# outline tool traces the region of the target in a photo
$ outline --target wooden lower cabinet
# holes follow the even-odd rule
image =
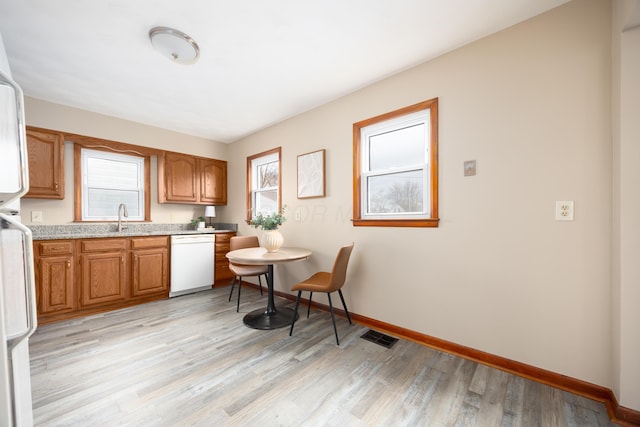
[[[167,247],[169,243],[167,237],[151,237],[149,238],[132,238],[131,265],[131,291],[134,296],[143,296],[160,292],[169,292],[168,275],[168,251]]]
[[[229,268],[229,263],[226,255],[230,249],[230,241],[231,237],[235,236],[236,232],[231,232],[227,233],[219,233],[215,234],[215,258],[214,281],[214,285],[224,285],[231,281],[233,277],[233,274]]]
[[[36,282],[40,285],[36,287],[37,309],[39,313],[44,315],[70,312],[77,308],[75,295],[74,274],[75,260],[73,254],[73,243],[68,241],[49,241],[45,243],[36,244],[35,252],[36,256],[35,265]]]
[[[34,242],[38,322],[43,323],[116,309],[149,301],[167,298],[169,291],[168,275],[169,235],[148,237],[79,239]]]
[[[80,303],[84,307],[125,300],[127,296],[126,269],[126,250],[128,246],[128,239],[97,239],[79,240],[81,258],[80,291],[81,298]]]
[[[108,252],[106,253],[95,253],[87,254],[82,256],[81,293],[81,305],[84,307],[123,300],[126,298],[126,286],[125,277],[126,277],[124,253],[115,252],[113,253]]]

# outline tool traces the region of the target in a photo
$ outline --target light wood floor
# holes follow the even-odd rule
[[[235,301],[227,302],[229,288],[222,288],[75,320],[40,326],[31,340],[32,378],[35,426],[48,426],[310,426],[612,426],[602,404],[403,340],[388,349],[359,338],[367,329],[338,317],[341,346],[336,346],[329,313],[313,310],[310,319],[301,316],[291,338],[287,328],[273,331],[252,330],[243,325],[242,318],[249,311],[266,305],[266,299],[255,290],[244,287],[239,314],[235,312]],[[277,299],[277,303],[292,307],[289,301]]]

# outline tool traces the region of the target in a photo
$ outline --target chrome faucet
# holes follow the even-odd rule
[[[118,208],[118,232],[120,232],[123,230],[128,228],[126,225],[126,221],[125,219],[125,224],[123,227],[122,222],[122,217],[123,215],[126,219],[128,216],[128,211],[126,205],[123,203],[121,203]]]

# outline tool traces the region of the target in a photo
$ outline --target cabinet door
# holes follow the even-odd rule
[[[168,292],[168,250],[165,248],[154,248],[156,249],[137,250],[131,251],[132,293],[133,296],[142,296],[162,292]]]
[[[164,158],[164,197],[165,201],[173,202],[192,203],[197,203],[198,199],[199,181],[197,171],[197,161],[195,157],[171,153],[165,153]]]
[[[61,256],[55,256],[38,258],[37,263],[37,282],[38,310],[40,315],[71,311],[75,309],[74,285],[73,274],[73,255],[63,255]]]
[[[81,305],[88,306],[122,300],[126,298],[125,263],[125,257],[124,252],[108,252],[104,253],[95,253],[82,255],[81,299]]]
[[[60,133],[40,131],[26,129],[30,186],[29,191],[24,197],[29,198],[64,199],[64,136]]]
[[[227,162],[213,159],[199,159],[200,186],[200,201],[206,204],[227,205]]]

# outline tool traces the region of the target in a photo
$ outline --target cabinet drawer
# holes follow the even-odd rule
[[[81,252],[93,252],[116,251],[127,250],[127,239],[96,239],[94,240],[81,240]]]
[[[224,252],[216,252],[215,255],[215,261],[216,263],[223,262],[228,262],[228,259],[226,258],[226,254],[228,251]]]
[[[147,237],[131,238],[131,249],[142,249],[160,247],[168,247],[168,236],[158,236],[154,237]]]
[[[38,254],[41,256],[45,256],[67,254],[71,254],[73,251],[73,241],[51,241],[47,242],[37,242],[38,250]]]
[[[225,254],[230,251],[230,244],[228,243],[216,243],[215,246],[215,252],[216,254],[220,253],[224,255]]]
[[[220,282],[228,279],[232,279],[234,275],[230,269],[228,263],[224,262],[215,262],[215,282]]]
[[[219,234],[215,234],[215,240],[216,244],[227,243],[227,245],[230,240],[235,234],[236,233],[223,233]]]

